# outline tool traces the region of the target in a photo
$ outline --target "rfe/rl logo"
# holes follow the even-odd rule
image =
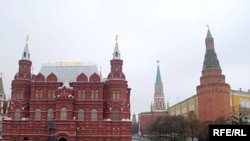
[[[230,140],[228,139],[232,140],[245,141],[250,141],[250,125],[219,125],[215,124],[217,125],[209,125],[209,141]]]
[[[225,136],[223,135],[228,136],[247,136],[247,134],[245,134],[243,129],[213,129],[213,136]]]

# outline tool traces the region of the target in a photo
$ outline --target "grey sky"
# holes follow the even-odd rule
[[[18,70],[18,61],[21,57],[25,44],[26,35],[30,36],[29,47],[35,75],[39,71],[43,63],[52,63],[60,61],[82,61],[85,63],[94,63],[102,67],[102,75],[106,77],[110,70],[110,62],[115,44],[115,35],[119,34],[119,48],[121,53],[121,57],[124,61],[123,70],[129,85],[132,89],[131,94],[131,114],[150,110],[150,104],[153,99],[157,65],[156,61],[160,60],[160,68],[164,89],[165,98],[169,100],[170,105],[196,94],[196,87],[199,83],[205,51],[205,39],[207,31],[206,25],[209,25],[215,44],[215,50],[219,59],[223,74],[226,75],[226,82],[230,84],[232,89],[237,89],[241,88],[246,91],[250,88],[250,57],[249,53],[250,43],[250,0],[244,0],[153,0],[73,0],[0,0],[0,44],[1,48],[0,55],[0,70],[3,74],[5,93],[10,97],[11,89],[11,81]]]

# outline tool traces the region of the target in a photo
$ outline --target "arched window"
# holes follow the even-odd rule
[[[66,107],[62,107],[60,111],[60,120],[66,120],[67,118],[67,108]]]
[[[50,120],[53,118],[54,118],[54,110],[50,108],[49,110],[48,108],[47,115],[47,119]]]
[[[96,109],[92,109],[91,112],[91,121],[97,121],[97,110]]]
[[[35,108],[35,120],[41,120],[41,111],[38,107],[36,110]]]
[[[78,120],[80,121],[84,121],[84,110],[83,109],[79,109],[78,112]]]
[[[15,109],[15,120],[20,120],[20,109]]]
[[[120,114],[119,110],[114,110],[114,114],[113,112],[114,116],[114,120],[116,121],[119,120],[120,116]]]

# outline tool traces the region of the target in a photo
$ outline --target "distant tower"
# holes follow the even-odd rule
[[[205,40],[206,46],[206,51],[204,60],[203,64],[202,75],[200,78],[200,85],[197,86],[196,91],[197,89],[198,109],[198,116],[199,120],[203,121],[214,120],[219,117],[224,117],[228,118],[230,115],[230,88],[229,84],[225,83],[225,77],[222,73],[221,67],[220,66],[219,61],[215,52],[214,43],[214,41],[209,29],[208,28],[207,35],[207,36]]]
[[[4,92],[3,83],[2,76],[2,72],[0,72],[0,100],[2,100],[6,98],[6,96]]]
[[[8,101],[7,103],[6,96],[4,90],[3,81],[2,76],[2,72],[0,72],[0,124],[1,126],[1,122],[4,117],[5,119],[5,117],[7,113],[7,107]],[[1,138],[1,133],[0,136]]]
[[[132,124],[136,124],[137,122],[135,113],[134,112],[132,119]]]
[[[165,101],[163,90],[163,86],[161,78],[160,70],[159,65],[159,61],[157,61],[157,69],[156,80],[154,89],[155,89],[154,97],[154,101],[151,110],[152,108],[152,112],[158,111],[162,111],[166,110],[166,106]]]

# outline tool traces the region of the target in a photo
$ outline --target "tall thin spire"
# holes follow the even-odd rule
[[[116,41],[115,48],[113,54],[113,59],[120,59],[120,54],[118,44],[118,36],[117,34],[115,39]]]
[[[154,101],[152,105],[152,111],[162,111],[166,110],[166,106],[165,101],[163,90],[163,86],[161,78],[160,70],[159,65],[159,60],[157,60],[157,68],[156,81],[155,86]]]
[[[213,38],[209,29],[209,27],[210,26],[206,25],[208,29],[206,38]]]
[[[102,69],[101,71],[102,67],[100,65],[100,76],[102,79]]]
[[[214,48],[214,40],[211,35],[211,33],[208,27],[207,36],[205,40],[206,44],[206,51],[204,60],[203,65],[203,70],[210,69],[221,69],[218,58],[217,59],[217,55]]]
[[[28,34],[26,37],[26,42],[24,50],[22,56],[22,60],[30,60],[30,56],[28,44],[29,38]]]
[[[156,81],[157,84],[162,84],[161,76],[160,71],[159,64],[159,60],[157,60],[157,65],[158,63],[157,68]]]

